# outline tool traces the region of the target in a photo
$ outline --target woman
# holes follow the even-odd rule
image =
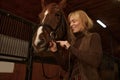
[[[100,80],[97,69],[98,69],[101,59],[102,53],[102,49],[100,36],[96,33],[90,33],[88,30],[92,28],[93,24],[92,20],[91,20],[85,12],[81,10],[77,10],[77,11],[72,12],[68,15],[68,19],[70,24],[70,27],[75,37],[75,40],[73,45],[69,44],[71,43],[67,41],[57,41],[57,43],[59,43],[61,47],[62,47],[68,50],[74,58],[72,62],[73,66],[71,73],[71,80]],[[56,43],[54,42],[49,43],[54,45],[49,49],[53,52],[56,52],[57,50]]]

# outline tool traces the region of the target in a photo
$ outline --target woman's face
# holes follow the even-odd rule
[[[70,25],[70,27],[73,33],[75,33],[80,32],[84,30],[84,27],[82,22],[79,16],[80,15],[75,14],[77,15],[71,15],[69,19]]]

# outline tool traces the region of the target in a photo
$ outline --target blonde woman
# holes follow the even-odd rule
[[[99,77],[97,69],[98,69],[101,59],[102,54],[102,50],[101,41],[100,37],[98,33],[90,33],[89,30],[90,29],[93,27],[93,23],[89,16],[82,10],[76,10],[78,11],[71,12],[68,16],[68,18],[71,30],[73,33],[75,37],[74,44],[72,45],[71,46],[70,42],[66,41],[57,41],[57,43],[59,43],[61,47],[62,47],[70,51],[71,53],[72,58],[74,55],[74,58],[72,62],[73,66],[72,70],[70,74],[71,74],[70,79],[73,80],[100,80],[100,77]],[[50,42],[53,44],[51,48],[49,49],[53,52],[56,52],[57,50],[56,43],[54,42]]]

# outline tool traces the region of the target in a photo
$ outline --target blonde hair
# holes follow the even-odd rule
[[[77,15],[80,16],[77,18],[80,18],[84,27],[85,27],[85,30],[88,30],[92,28],[93,26],[93,22],[89,16],[87,15],[85,11],[81,10],[76,10],[76,11],[69,13],[68,17],[68,21],[72,15],[73,18],[76,14]]]

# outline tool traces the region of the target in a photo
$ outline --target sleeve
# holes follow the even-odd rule
[[[102,54],[102,49],[100,36],[97,34],[93,34],[89,37],[91,37],[89,43],[87,45],[89,49],[84,49],[86,50],[82,49],[84,50],[80,49],[80,50],[75,48],[74,46],[71,46],[69,49],[71,53],[77,57],[80,61],[81,62],[82,62],[94,67],[98,67],[100,63]]]

